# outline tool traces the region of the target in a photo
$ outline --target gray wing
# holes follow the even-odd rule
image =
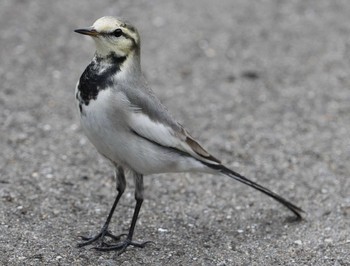
[[[173,148],[183,153],[185,153],[199,160],[212,164],[220,164],[220,161],[211,155],[194,139],[190,135],[181,124],[178,123],[170,114],[167,109],[159,100],[155,95],[152,90],[148,88],[145,85],[138,88],[123,87],[121,89],[130,104],[132,112],[128,117],[127,123],[131,130],[137,133],[141,137],[165,147]]]

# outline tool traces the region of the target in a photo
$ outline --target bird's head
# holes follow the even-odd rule
[[[75,30],[75,32],[86,35],[91,36],[94,40],[96,44],[96,51],[98,55],[103,57],[114,53],[118,56],[122,57],[127,56],[132,53],[139,53],[140,45],[140,38],[138,33],[135,27],[128,23],[114,17],[109,16],[105,16],[95,21],[91,27],[80,29]]]

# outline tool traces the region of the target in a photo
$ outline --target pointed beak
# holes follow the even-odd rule
[[[90,27],[91,28],[87,28],[79,29],[74,30],[75,32],[80,34],[92,36],[95,37],[93,36],[98,36],[99,34],[99,32],[98,32],[94,29]]]

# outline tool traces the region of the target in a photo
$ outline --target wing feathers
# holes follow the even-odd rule
[[[171,127],[167,125],[157,121],[153,121],[150,117],[145,114],[141,112],[134,112],[130,115],[129,124],[131,130],[135,132],[142,137],[158,144],[165,147],[173,148],[182,152],[184,152],[193,157],[201,161],[204,161],[208,163],[220,164],[220,161],[211,155],[197,142],[181,127],[181,131],[176,131]]]
[[[213,161],[220,164],[221,162],[213,156],[208,153],[203,147],[201,147],[199,143],[194,140],[191,136],[187,136],[185,141],[188,146],[197,154],[200,156],[204,157],[209,160]]]

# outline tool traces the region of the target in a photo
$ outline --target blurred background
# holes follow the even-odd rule
[[[349,88],[350,22],[350,2],[345,0],[281,1],[277,0],[167,1],[42,1],[0,0],[0,127],[0,264],[5,265],[165,265],[350,265],[350,165],[350,92]],[[290,223],[291,213],[264,195],[224,177],[195,174],[171,174],[145,177],[146,197],[135,232],[135,240],[151,240],[156,243],[140,250],[131,248],[119,258],[116,253],[102,253],[86,248],[75,248],[80,235],[93,234],[100,230],[116,194],[112,169],[93,148],[81,131],[74,101],[75,84],[93,56],[95,47],[92,39],[73,33],[74,29],[92,25],[95,20],[104,15],[124,17],[138,28],[142,39],[142,67],[151,87],[174,115],[209,151],[232,168],[289,199],[306,211],[306,219],[300,223]],[[111,230],[116,233],[127,232],[134,206],[133,185],[130,181],[129,186],[111,224]]]

